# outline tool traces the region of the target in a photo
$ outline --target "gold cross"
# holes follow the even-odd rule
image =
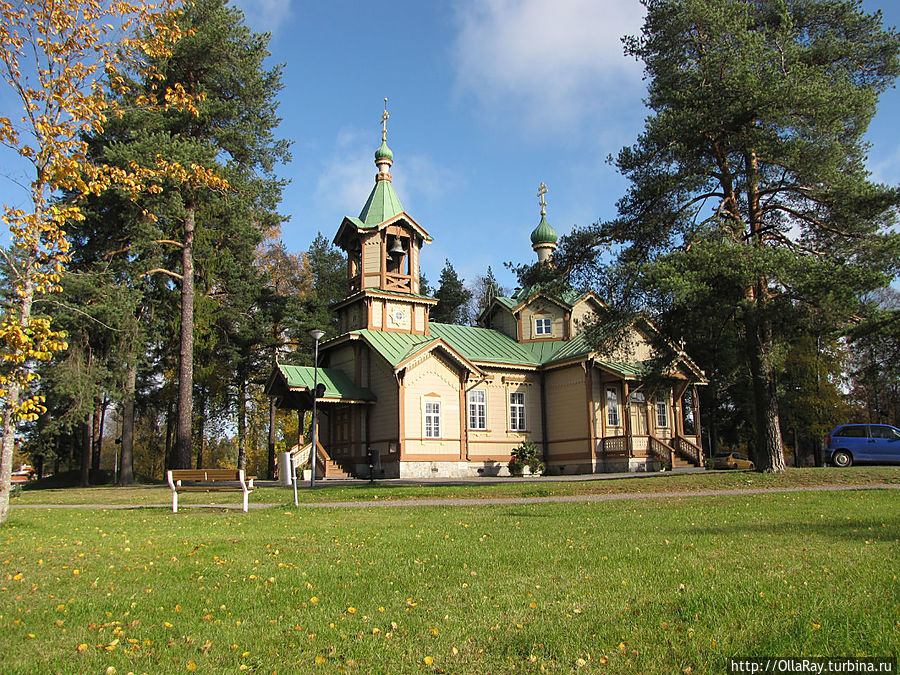
[[[542,180],[537,195],[540,198],[539,203],[541,206],[541,214],[542,216],[546,215],[546,203],[545,196],[547,192],[547,187]]]
[[[387,120],[390,116],[386,108],[388,99],[385,96],[384,101],[384,109],[383,114],[381,119],[382,127],[382,141],[386,143],[386,124]]]

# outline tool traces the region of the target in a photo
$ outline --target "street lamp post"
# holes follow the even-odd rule
[[[315,487],[317,446],[317,409],[318,387],[318,350],[319,342],[324,335],[324,331],[317,329],[309,330],[309,335],[315,340],[314,353],[314,379],[312,429],[311,464],[311,471],[310,488]]]

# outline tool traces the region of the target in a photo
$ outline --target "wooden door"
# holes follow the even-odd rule
[[[631,426],[632,436],[648,436],[649,434],[646,399],[644,393],[640,391],[630,393],[630,404]]]

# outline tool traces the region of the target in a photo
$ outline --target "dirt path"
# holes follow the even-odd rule
[[[670,491],[643,493],[596,494],[535,497],[467,498],[382,500],[300,503],[300,508],[322,508],[327,509],[348,508],[410,507],[435,506],[470,506],[532,504],[578,502],[600,502],[651,499],[675,499],[699,497],[772,494],[808,492],[856,491],[869,490],[900,490],[900,484],[880,484],[874,485],[814,486],[804,487],[728,489],[690,491],[686,492]],[[20,509],[120,509],[171,508],[169,504],[149,505],[112,504],[108,505],[85,504],[77,505],[47,505],[35,504],[21,505],[11,504],[11,508]],[[202,505],[179,504],[179,509],[225,509],[240,510],[240,504]],[[255,510],[289,505],[273,503],[251,503],[248,507]]]

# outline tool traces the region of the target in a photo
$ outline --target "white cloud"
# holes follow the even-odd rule
[[[350,129],[344,129],[339,132],[330,156],[322,162],[316,183],[315,201],[322,211],[335,212],[338,218],[348,215],[357,216],[373,186],[376,169],[373,160],[374,155],[373,134]]]
[[[877,153],[871,150],[868,165],[871,174],[871,179],[875,182],[896,185],[900,180],[900,147],[894,146],[893,148],[887,147],[888,152],[883,152]],[[885,147],[877,147],[878,150],[883,150]],[[887,146],[887,143],[883,143],[879,146]]]
[[[372,189],[377,168],[374,163],[374,152],[377,147],[377,136],[355,129],[342,129],[335,139],[332,150],[321,163],[315,187],[315,204],[321,211],[340,212],[339,217],[358,214]],[[414,215],[418,205],[439,202],[448,192],[459,187],[459,180],[451,169],[425,155],[414,154],[397,156],[392,171],[395,182],[395,189],[406,211]]]
[[[522,120],[529,127],[548,127],[558,131],[598,113],[617,109],[625,98],[630,105],[642,95],[641,64],[623,54],[621,37],[626,34],[639,34],[642,23],[643,7],[635,0],[553,0],[473,0],[461,5],[457,13],[459,28],[455,49],[458,87],[463,94],[473,94],[483,106],[500,116],[511,110],[525,111]]]
[[[244,13],[247,23],[255,31],[263,31],[275,33],[288,19],[291,15],[291,0],[232,0],[232,4]]]

